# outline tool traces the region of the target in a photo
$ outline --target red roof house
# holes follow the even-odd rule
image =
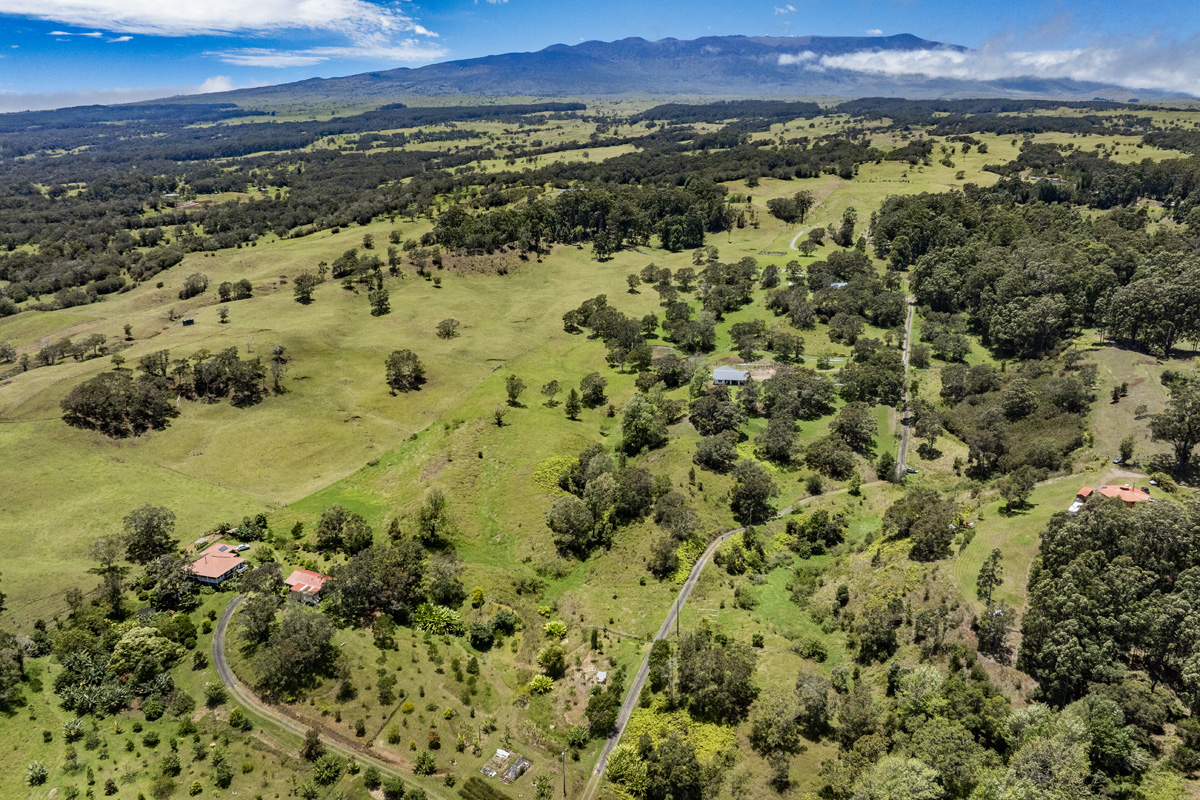
[[[314,605],[320,602],[320,593],[326,581],[335,580],[329,576],[307,570],[294,570],[284,582],[290,589],[289,597],[298,601]]]
[[[1119,486],[1102,486],[1095,490],[1090,487],[1082,487],[1076,496],[1076,501],[1072,508],[1072,513],[1077,513],[1079,507],[1094,494],[1098,494],[1103,497],[1118,499],[1130,507],[1138,503],[1152,500],[1148,488],[1139,488],[1129,484],[1124,484]]]
[[[234,546],[222,543],[215,543],[202,552],[189,566],[189,570],[193,578],[202,583],[214,586],[218,586],[227,579],[243,572],[248,568],[248,563],[235,552]]]

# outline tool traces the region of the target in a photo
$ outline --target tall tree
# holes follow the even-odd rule
[[[174,513],[165,507],[154,507],[148,504],[132,510],[123,520],[126,545],[126,557],[131,562],[144,565],[163,555],[171,553],[179,541],[173,537],[176,518]]]
[[[101,577],[103,594],[111,609],[113,616],[120,616],[122,612],[122,601],[125,588],[124,578],[130,567],[119,563],[125,545],[121,536],[106,536],[94,541],[89,550],[89,556],[99,564],[88,571]]]
[[[1150,426],[1152,440],[1169,443],[1174,449],[1177,476],[1184,474],[1189,466],[1194,448],[1200,443],[1200,381],[1194,380],[1175,384],[1171,391],[1171,396],[1164,411],[1151,417]]]
[[[393,394],[417,390],[425,381],[425,373],[423,365],[415,353],[408,349],[400,349],[392,352],[385,361],[387,385],[391,388]]]

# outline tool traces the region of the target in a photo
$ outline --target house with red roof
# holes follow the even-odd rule
[[[206,549],[189,565],[188,569],[194,579],[203,584],[213,586],[219,586],[226,580],[248,570],[249,564],[236,553],[235,546],[222,543],[215,543]]]
[[[1124,484],[1117,486],[1102,486],[1094,490],[1090,487],[1084,487],[1079,490],[1074,501],[1068,510],[1071,515],[1076,515],[1082,508],[1088,499],[1096,495],[1103,497],[1121,500],[1128,507],[1132,507],[1138,503],[1152,501],[1149,488],[1145,487],[1139,488],[1129,484]]]
[[[294,570],[284,582],[289,588],[289,599],[312,605],[318,605],[321,599],[320,593],[325,583],[335,579],[310,570]]]

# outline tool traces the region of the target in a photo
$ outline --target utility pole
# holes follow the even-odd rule
[[[566,800],[567,794],[567,787],[565,767],[565,759],[567,750],[563,749],[561,754],[562,764],[563,793],[564,800]]]

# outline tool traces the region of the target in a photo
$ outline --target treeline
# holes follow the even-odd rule
[[[825,113],[817,103],[755,100],[742,100],[703,104],[668,103],[657,105],[628,119],[632,123],[659,121],[675,124],[717,123],[736,119],[736,127],[745,131],[765,131],[773,124],[816,117]]]
[[[1119,335],[1161,346],[1191,335],[1191,309],[1172,306],[1173,296],[1146,297],[1147,291],[1155,286],[1183,291],[1193,270],[1191,238],[1182,231],[1146,231],[1143,216],[1122,211],[1091,219],[1061,203],[1036,200],[1037,186],[1010,178],[987,190],[968,186],[964,192],[889,198],[872,220],[875,253],[900,269],[911,268],[911,287],[919,305],[940,313],[967,313],[970,325],[997,354],[1024,358],[1037,357],[1053,350],[1083,327],[1110,327]],[[1150,301],[1163,317],[1158,323],[1137,325],[1136,319],[1148,319],[1149,309],[1133,312]]]

